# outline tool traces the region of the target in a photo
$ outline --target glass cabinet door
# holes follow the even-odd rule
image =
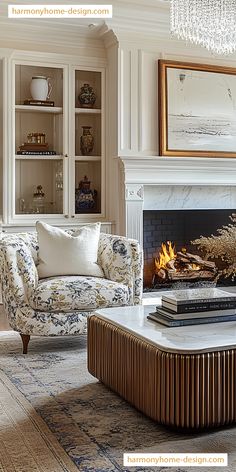
[[[14,139],[15,147],[14,161],[15,191],[14,211],[15,215],[32,215],[32,219],[35,214],[51,215],[64,213],[64,166],[65,146],[64,140],[65,128],[64,98],[63,93],[64,67],[46,67],[38,65],[16,64],[15,69],[15,135]]]
[[[72,211],[74,215],[87,214],[101,214],[102,210],[102,183],[103,149],[103,71],[84,70],[76,69],[74,72],[74,147],[73,172],[74,198]]]

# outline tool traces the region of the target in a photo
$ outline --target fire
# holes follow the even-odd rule
[[[167,241],[167,243],[162,243],[161,250],[159,254],[159,257],[155,259],[155,266],[157,271],[158,271],[162,268],[166,269],[166,264],[171,260],[175,259],[176,258],[176,254],[175,247],[170,241]]]
[[[192,270],[196,271],[200,270],[200,266],[197,264],[192,263],[191,266]]]
[[[214,278],[216,273],[216,267],[214,262],[207,261],[201,258],[201,256],[197,254],[193,254],[183,247],[177,251],[173,242],[167,241],[166,243],[162,243],[158,257],[155,258],[155,266],[153,278],[153,284],[173,283],[179,281],[187,281],[210,280]]]

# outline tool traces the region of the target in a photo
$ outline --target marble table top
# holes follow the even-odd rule
[[[147,319],[147,314],[155,310],[156,304],[160,304],[160,297],[154,298],[143,300],[144,305],[103,309],[95,311],[96,316],[117,326],[152,344],[160,350],[167,352],[185,354],[193,354],[226,350],[236,348],[236,321],[198,325],[170,328],[151,320]]]

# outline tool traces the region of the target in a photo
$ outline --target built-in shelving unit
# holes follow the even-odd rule
[[[13,91],[12,100],[12,122],[13,128],[11,149],[9,158],[11,182],[9,186],[10,224],[32,224],[40,217],[44,219],[48,218],[63,222],[65,218],[74,222],[75,218],[89,221],[92,217],[102,219],[104,215],[104,204],[105,200],[104,183],[105,156],[104,149],[104,84],[105,74],[103,68],[96,69],[88,67],[76,66],[66,63],[59,64],[37,62],[33,60],[12,60]],[[29,104],[33,99],[30,86],[33,77],[47,77],[52,87],[52,92],[48,99],[54,106],[42,104]],[[81,92],[85,84],[89,84],[95,96],[95,102],[84,104],[81,98]],[[32,146],[32,136],[37,139],[40,135],[46,143],[45,152],[41,150],[36,153],[36,146]],[[90,147],[86,145],[86,131],[89,135]],[[50,151],[56,154],[46,154]]]

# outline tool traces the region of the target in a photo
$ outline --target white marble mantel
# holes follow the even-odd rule
[[[131,157],[121,156],[120,158],[124,166],[125,180],[125,184],[138,183],[145,185],[162,184],[177,185],[236,185],[236,159],[218,158],[201,158],[163,157],[159,156],[153,157]]]
[[[121,156],[122,176],[122,184],[125,189],[125,216],[124,214],[126,236],[137,239],[142,243],[143,233],[143,210],[184,209],[236,209],[236,159],[218,158],[199,158],[165,157],[131,157]]]

